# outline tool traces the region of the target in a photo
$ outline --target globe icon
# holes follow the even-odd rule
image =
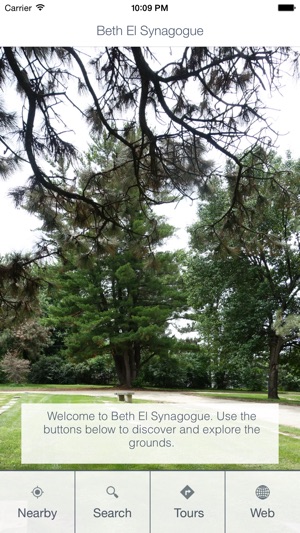
[[[258,498],[263,500],[269,497],[270,495],[270,490],[267,486],[263,485],[259,485],[261,486],[258,486],[255,492],[255,493]]]

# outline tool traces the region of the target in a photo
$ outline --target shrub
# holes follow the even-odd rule
[[[28,375],[30,371],[30,361],[20,358],[17,351],[11,351],[6,353],[2,360],[1,364],[1,368],[6,377],[8,382],[20,384],[21,383],[26,383]]]
[[[92,384],[96,384],[107,385],[116,382],[116,376],[115,369],[110,358],[109,359],[101,356],[97,356],[87,361],[88,372],[91,385]]]
[[[61,357],[57,356],[53,356],[49,357],[45,356],[41,356],[38,361],[32,364],[30,373],[29,378],[30,382],[34,383],[53,384],[57,384],[61,383],[62,375],[62,368],[65,363]]]
[[[39,360],[32,364],[29,378],[32,383],[55,384],[95,384],[104,385],[113,382],[115,377],[113,368],[110,361],[106,361],[103,357],[99,356],[80,363],[67,362],[63,357],[57,356],[42,356]]]
[[[289,368],[288,365],[282,365],[279,372],[279,387],[281,390],[288,391],[292,391],[299,392],[300,390],[300,371],[292,368]]]

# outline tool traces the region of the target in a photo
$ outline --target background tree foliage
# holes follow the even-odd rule
[[[12,321],[15,321],[17,317],[21,319],[25,317],[32,316],[36,311],[39,306],[38,299],[38,292],[41,280],[37,270],[31,268],[34,262],[32,258],[29,254],[25,255],[20,253],[13,253],[0,258],[0,319],[2,328],[9,327]]]
[[[278,398],[278,374],[280,355],[285,359],[288,349],[299,346],[300,270],[299,247],[299,181],[300,161],[293,161],[289,156],[285,162],[274,154],[267,154],[260,148],[252,157],[252,171],[240,184],[240,200],[232,211],[228,212],[227,207],[234,184],[234,169],[229,165],[226,181],[215,180],[204,202],[199,206],[199,221],[191,229],[192,254],[187,277],[191,304],[198,310],[199,330],[204,342],[211,351],[215,366],[215,372],[222,371],[221,387],[232,378],[234,368],[244,365],[244,384],[253,378],[251,372],[260,373],[259,368],[263,369],[263,361],[268,359],[268,398]],[[265,173],[271,164],[272,172]],[[218,215],[219,222],[214,223]]]
[[[0,53],[0,86],[3,91],[3,100],[0,104],[0,142],[4,150],[0,163],[0,171],[5,177],[19,165],[28,170],[29,182],[13,193],[17,205],[21,204],[28,191],[35,191],[46,207],[50,195],[58,210],[77,212],[79,218],[88,211],[94,217],[98,235],[106,224],[122,225],[121,215],[118,209],[123,201],[112,202],[109,189],[103,188],[101,196],[94,198],[92,190],[82,188],[76,169],[77,147],[68,133],[71,127],[64,111],[67,107],[89,124],[93,132],[105,132],[124,146],[122,159],[113,158],[104,173],[107,179],[119,169],[126,175],[128,168],[133,169],[134,181],[140,201],[149,205],[164,200],[156,194],[163,189],[183,195],[190,191],[192,187],[205,187],[211,176],[211,169],[199,156],[199,148],[219,150],[236,164],[235,186],[232,190],[231,209],[236,202],[240,184],[249,169],[249,160],[239,156],[237,151],[240,141],[247,142],[250,154],[255,144],[268,145],[272,142],[264,105],[261,100],[261,90],[275,90],[280,86],[282,73],[288,69],[296,70],[299,52],[289,48],[243,47],[187,47],[176,57],[174,48],[171,55],[165,56],[165,49],[119,47],[99,48],[95,53],[70,47],[20,48],[4,47]],[[59,162],[61,158],[75,166],[71,175],[50,172],[48,161]],[[35,257],[45,254],[45,249],[40,249]],[[21,266],[25,263],[19,258]],[[131,134],[138,131],[138,136]]]

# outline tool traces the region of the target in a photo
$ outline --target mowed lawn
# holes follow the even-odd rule
[[[2,394],[1,392],[0,397],[0,408],[5,405],[11,400],[13,396],[10,394]]]
[[[256,402],[268,402],[284,404],[289,405],[300,405],[300,392],[279,391],[279,400],[268,400],[266,392],[255,392],[234,390],[226,391],[221,391],[211,390],[209,391],[195,391],[195,393],[205,397],[209,397],[219,399],[231,399],[239,401]]]
[[[0,416],[0,470],[122,470],[235,470],[300,470],[300,430],[286,426],[280,427],[280,432],[279,441],[280,445],[279,454],[280,459],[279,464],[261,465],[234,465],[230,464],[218,465],[211,464],[207,465],[196,464],[184,465],[168,465],[164,464],[146,465],[132,465],[116,464],[110,465],[88,464],[79,465],[75,464],[60,465],[60,464],[31,465],[21,464],[21,403],[89,403],[98,404],[117,401],[111,398],[80,395],[40,394],[32,394],[28,393],[21,395],[16,404]],[[4,393],[0,395],[0,405],[8,402],[13,396]]]

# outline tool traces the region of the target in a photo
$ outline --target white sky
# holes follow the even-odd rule
[[[39,221],[21,209],[16,209],[7,194],[12,189],[23,184],[31,171],[25,167],[5,182],[0,182],[0,255],[15,251],[29,251],[38,239],[38,234],[36,230],[39,226]],[[281,95],[273,96],[272,101],[266,97],[267,105],[273,109],[269,112],[275,130],[282,134],[278,141],[278,151],[283,157],[288,148],[292,153],[293,158],[300,158],[300,121],[299,82],[287,76],[285,86],[281,91]],[[172,248],[182,248],[187,246],[188,236],[185,228],[195,222],[196,212],[196,202],[193,203],[189,200],[183,200],[174,206],[160,206],[157,210],[158,214],[163,214],[168,216],[170,223],[179,229],[171,244]],[[88,141],[87,131],[78,118],[74,121],[76,115],[72,114],[69,118],[70,127],[73,128],[77,146],[84,150]]]

